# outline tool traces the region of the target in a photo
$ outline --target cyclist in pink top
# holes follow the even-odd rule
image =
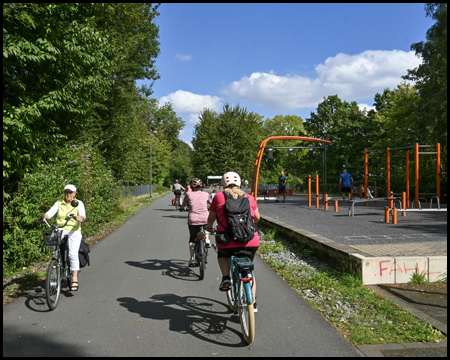
[[[231,255],[244,255],[248,257],[253,261],[256,252],[260,244],[258,232],[255,232],[254,238],[244,245],[242,242],[238,242],[231,238],[230,242],[226,245],[221,244],[217,244],[218,252],[218,261],[223,277],[219,289],[221,291],[227,291],[231,285],[230,271],[231,269]],[[260,214],[256,203],[251,195],[247,194],[240,190],[241,180],[239,175],[234,172],[228,172],[223,175],[222,180],[222,185],[226,193],[232,194],[233,197],[236,198],[245,194],[245,197],[249,199],[251,214],[254,218],[255,223],[260,220]],[[208,219],[208,225],[206,230],[212,232],[212,227],[216,218],[218,221],[217,234],[225,230],[222,224],[227,225],[227,217],[224,210],[226,199],[225,194],[221,192],[216,194],[210,207],[210,213]],[[254,282],[253,291],[255,300],[256,282],[254,278]]]
[[[186,193],[181,209],[182,211],[187,206],[189,207],[188,226],[190,234],[189,243],[190,254],[189,267],[197,266],[194,262],[194,251],[196,238],[201,226],[206,226],[208,215],[208,203],[211,204],[211,200],[209,194],[203,191],[202,186],[202,180],[195,178],[190,181],[190,187],[192,191]],[[206,246],[209,247],[210,243],[207,235],[206,240]]]

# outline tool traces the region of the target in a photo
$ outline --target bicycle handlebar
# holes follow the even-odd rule
[[[74,219],[77,221],[76,218],[75,214],[70,214],[70,215],[66,217],[66,223],[63,225],[58,227],[58,226],[51,224],[50,225],[47,221],[43,216],[42,221],[46,223],[48,227],[54,230],[60,228],[62,228],[66,226],[69,220]]]

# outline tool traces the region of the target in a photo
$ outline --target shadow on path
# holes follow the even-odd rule
[[[243,347],[247,345],[242,338],[241,333],[228,325],[230,322],[239,324],[239,319],[237,315],[232,314],[227,305],[221,302],[205,298],[193,296],[189,296],[183,297],[172,294],[159,294],[151,297],[149,301],[139,301],[134,298],[126,297],[118,298],[117,301],[130,312],[135,313],[144,318],[156,320],[169,320],[169,330],[178,332],[182,334],[188,334],[208,342],[229,347]]]
[[[125,263],[129,265],[134,267],[138,267],[146,270],[161,271],[161,275],[171,277],[175,279],[189,281],[195,281],[199,280],[199,276],[195,272],[193,269],[198,269],[196,268],[190,268],[188,265],[188,261],[184,260],[174,259],[169,260],[153,259],[138,261],[126,261]]]

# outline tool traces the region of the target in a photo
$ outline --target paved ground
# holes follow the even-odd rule
[[[428,256],[435,255],[447,255],[447,212],[409,212],[406,217],[398,216],[398,224],[384,223],[384,209],[387,201],[380,201],[376,204],[370,201],[368,208],[362,203],[355,205],[355,217],[348,217],[348,203],[339,203],[338,212],[334,212],[334,205],[325,211],[322,204],[316,209],[314,200],[312,207],[308,207],[307,195],[292,195],[287,197],[285,203],[277,203],[274,199],[268,200],[258,200],[258,205],[260,212],[271,217],[306,230],[310,231],[342,244],[358,249],[375,256],[387,255],[391,256],[414,255]]]
[[[318,210],[315,206],[315,198],[313,198],[312,207],[308,207],[307,195],[288,195],[285,202],[275,202],[274,198],[267,200],[258,199],[258,206],[261,213],[284,222],[320,235],[342,244],[352,247],[374,256],[407,256],[418,255],[422,256],[441,255],[447,256],[447,213],[429,212],[424,213],[414,212],[407,213],[406,217],[398,216],[398,224],[384,223],[384,209],[387,201],[381,201],[377,203],[369,202],[368,208],[363,203],[355,205],[355,217],[348,217],[348,204],[339,200],[338,212],[334,212],[334,206],[329,206],[329,210],[325,211],[321,203]],[[419,286],[407,284],[379,285],[372,288],[431,324],[438,327],[446,333],[447,329],[447,285],[442,283],[433,283],[427,286]],[[439,343],[388,344],[357,346],[367,356],[399,356],[403,357],[422,356],[430,357],[439,356],[447,356],[447,341]],[[330,203],[334,204],[334,198]]]
[[[343,337],[259,257],[255,256],[255,270],[258,278],[264,279],[258,287],[258,312],[255,317],[256,327],[255,341],[249,346],[242,340],[239,318],[228,310],[225,294],[218,290],[221,276],[215,252],[211,250],[204,280],[199,281],[197,268],[188,268],[188,240],[187,213],[179,213],[170,205],[172,194],[156,201],[132,217],[116,230],[103,239],[90,250],[91,266],[83,269],[80,275],[80,288],[77,292],[63,291],[60,303],[54,311],[49,311],[45,299],[45,291],[40,284],[3,308],[3,356],[35,357],[40,356],[98,356],[209,357],[213,356],[236,357],[298,357],[355,357],[363,355]]]

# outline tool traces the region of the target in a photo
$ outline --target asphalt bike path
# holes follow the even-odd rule
[[[257,280],[257,299],[259,312],[255,314],[256,334],[254,342],[248,346],[242,339],[239,318],[228,310],[225,293],[218,291],[221,276],[215,251],[210,248],[204,281],[198,280],[198,268],[188,268],[188,240],[187,213],[178,213],[171,204],[172,194],[156,201],[132,217],[120,227],[91,248],[91,266],[81,270],[79,291],[71,292],[64,288],[57,308],[53,311],[48,310],[43,282],[3,308],[3,356],[247,356],[362,356],[360,352],[339,334],[331,325],[288,286],[259,256],[255,256],[255,272]]]

